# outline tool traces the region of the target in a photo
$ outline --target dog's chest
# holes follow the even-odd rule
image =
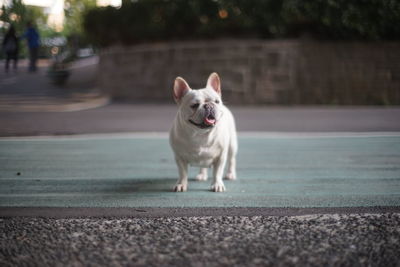
[[[184,155],[184,158],[186,158],[189,164],[193,166],[206,167],[210,167],[215,160],[221,153],[221,147],[217,144],[212,145],[214,146],[204,147],[190,147],[186,149],[188,150],[183,151]]]

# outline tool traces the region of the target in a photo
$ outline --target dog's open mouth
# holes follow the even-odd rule
[[[191,120],[189,120],[189,122],[198,127],[202,129],[210,128],[215,126],[216,122],[216,120],[213,114],[210,114],[206,117],[205,117],[201,123],[197,123]]]

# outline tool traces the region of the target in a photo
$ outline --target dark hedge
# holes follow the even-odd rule
[[[400,0],[143,0],[129,1],[125,0],[120,8],[106,7],[92,9],[86,13],[84,21],[84,28],[91,41],[100,46],[107,46],[113,43],[120,43],[129,44],[152,41],[165,40],[207,39],[226,37],[245,38],[291,38],[306,35],[319,39],[342,40],[400,40]]]

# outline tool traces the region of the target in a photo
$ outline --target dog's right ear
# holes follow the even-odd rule
[[[182,78],[181,77],[177,77],[174,83],[173,94],[175,102],[179,104],[182,98],[191,90],[189,86],[186,81]]]

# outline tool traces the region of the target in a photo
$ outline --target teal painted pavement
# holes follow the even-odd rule
[[[400,136],[329,137],[275,136],[257,136],[239,137],[238,172],[238,181],[226,181],[227,193],[216,193],[209,191],[210,181],[200,182],[192,180],[198,168],[192,168],[188,192],[176,193],[171,191],[177,176],[177,170],[166,137],[137,136],[30,139],[0,139],[0,206],[5,207],[186,207],[342,207],[365,206],[400,206]]]

